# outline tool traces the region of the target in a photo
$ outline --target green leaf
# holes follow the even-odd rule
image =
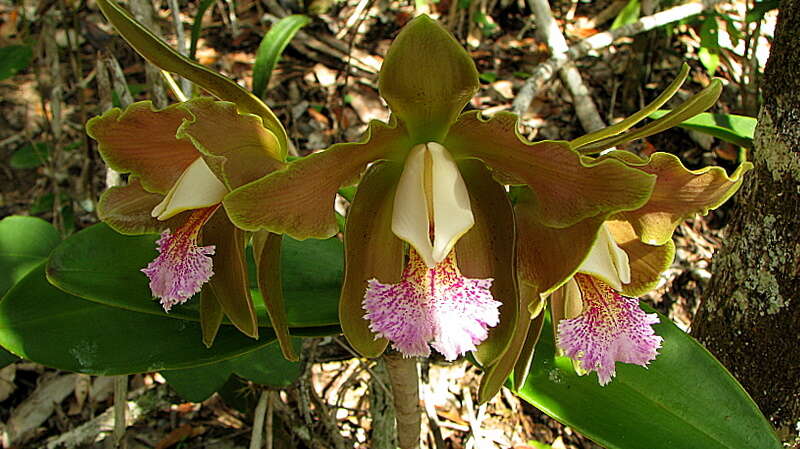
[[[285,130],[271,109],[259,99],[233,81],[177,52],[136,20],[113,0],[98,0],[97,4],[106,17],[129,44],[141,55],[156,66],[184,77],[205,89],[219,99],[236,103],[240,112],[254,114],[262,118],[265,127],[275,134],[281,146],[283,158],[286,154],[288,138]]]
[[[308,24],[312,20],[307,16],[299,14],[285,17],[273,24],[262,40],[257,50],[255,63],[253,69],[253,93],[257,96],[263,98],[272,73],[282,53],[299,29]]]
[[[275,388],[284,388],[292,384],[300,374],[300,364],[296,362],[289,362],[282,357],[280,347],[276,344],[269,344],[262,348],[239,357],[208,365],[180,370],[170,370],[160,372],[168,382],[183,398],[195,402],[201,402],[223,387],[231,375],[235,374],[254,383]],[[301,339],[293,339],[295,349],[299,349]]]
[[[730,114],[701,113],[678,124],[682,128],[693,130],[711,135],[725,141],[747,148],[752,149],[754,134],[757,123],[757,119],[752,117]],[[669,110],[659,110],[650,114],[649,118],[658,119],[669,113]]]
[[[639,128],[624,134],[604,138],[582,146],[576,149],[582,154],[591,154],[598,153],[606,149],[638,139],[644,138],[678,125],[684,121],[704,111],[716,102],[722,90],[722,82],[718,79],[713,79],[708,86],[659,119]]]
[[[36,217],[18,216],[10,216],[0,220],[0,298],[32,269],[47,258],[52,250],[58,245],[61,239],[56,229],[49,223]]]
[[[13,45],[0,48],[0,80],[4,80],[13,76],[20,71],[29,66],[33,57],[33,51],[31,47],[26,45]]]
[[[701,62],[707,70],[709,75],[713,76],[719,64],[719,56],[720,48],[718,34],[718,23],[715,15],[709,15],[702,23],[700,31],[700,43],[701,47],[698,53],[698,56]]]
[[[28,144],[16,150],[9,160],[9,164],[12,168],[19,169],[30,169],[38,167],[45,164],[49,158],[52,151],[50,146],[45,143],[36,143],[32,144]]]
[[[7,293],[0,303],[0,344],[19,356],[50,367],[95,375],[114,375],[193,367],[211,363],[241,355],[271,343],[275,339],[268,330],[263,330],[258,341],[245,336],[231,326],[223,326],[216,337],[214,346],[208,350],[202,343],[200,323],[193,321],[138,312],[110,306],[73,296],[49,284],[45,276],[45,264],[42,263],[30,272]]]
[[[215,0],[201,0],[197,8],[195,18],[192,26],[191,33],[189,54],[189,58],[196,59],[197,44],[202,28],[202,23],[203,17],[208,8],[215,3]]]
[[[763,20],[765,14],[769,11],[773,9],[777,9],[779,6],[780,0],[764,0],[760,1],[756,1],[754,6],[746,14],[745,21],[749,23]]]
[[[74,295],[110,306],[148,314],[199,321],[199,299],[193,298],[183,305],[174,307],[168,315],[151,296],[147,277],[140,272],[156,255],[155,235],[125,236],[117,233],[105,224],[99,224],[81,231],[63,242],[53,253],[48,264],[48,277],[53,284]],[[284,237],[282,249],[282,277],[289,327],[324,327],[338,324],[338,301],[343,269],[341,242],[336,239],[299,241]],[[268,326],[269,322],[258,290],[251,290],[260,326]],[[252,258],[252,252],[247,248],[250,286],[256,288],[255,267]]]
[[[619,122],[573,140],[569,142],[573,149],[579,149],[583,146],[596,141],[609,137],[617,135],[627,130],[647,117],[659,108],[674,96],[687,77],[689,72],[689,65],[684,63],[681,68],[681,70],[675,79],[656,99],[637,112]]]
[[[660,354],[647,369],[634,365],[617,363],[617,376],[606,387],[601,387],[594,373],[582,377],[575,374],[570,358],[554,356],[552,325],[546,322],[535,350],[533,366],[524,387],[517,393],[525,400],[559,421],[574,428],[609,449],[673,449],[677,448],[730,449],[746,448],[779,449],[781,445],[770,425],[741,386],[711,354],[664,316],[660,316],[661,323],[654,326],[656,333],[665,339]],[[651,314],[653,309],[643,304],[642,308]]]
[[[614,30],[618,28],[635,22],[639,19],[641,7],[640,0],[629,0],[625,7],[620,12],[615,19],[611,26],[611,30]]]

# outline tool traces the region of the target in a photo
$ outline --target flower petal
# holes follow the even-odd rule
[[[392,223],[392,231],[400,238],[414,246],[429,268],[442,261],[452,249],[458,239],[473,226],[474,220],[470,207],[469,195],[463,180],[454,161],[445,148],[435,142],[415,146],[409,153],[395,194]],[[433,242],[431,242],[431,230],[433,230]]]
[[[201,291],[200,304],[200,321],[203,343],[209,348],[212,346],[224,316],[223,310],[211,288],[206,288]]]
[[[623,285],[621,291],[625,296],[638,297],[652,290],[658,285],[661,273],[667,270],[674,260],[675,246],[671,239],[664,245],[654,246],[641,242],[630,223],[623,221],[606,221],[606,226],[621,249],[627,253],[630,264],[631,277],[630,282]]]
[[[163,200],[163,195],[149,192],[143,189],[138,178],[130,177],[128,185],[110,188],[102,194],[97,208],[99,218],[110,225],[113,229],[122,234],[133,235],[162,232],[166,229],[176,229],[181,226],[186,219],[187,214],[178,215],[167,221],[159,221],[151,216],[152,209]]]
[[[378,357],[384,350],[388,342],[384,339],[375,336],[370,329],[369,322],[363,316],[362,301],[370,279],[376,279],[385,283],[396,283],[400,281],[404,263],[403,242],[391,232],[391,222],[394,194],[401,170],[400,164],[389,162],[378,162],[369,168],[361,181],[348,213],[344,237],[346,262],[344,279],[339,306],[339,315],[342,329],[348,341],[357,352],[366,357]]]
[[[479,88],[478,74],[472,59],[448,31],[429,17],[422,15],[409,22],[397,36],[388,51],[379,75],[379,92],[388,104],[393,113],[406,123],[414,143],[441,141],[450,125]]]
[[[456,253],[458,257],[458,266],[465,277],[477,279],[493,278],[491,292],[493,297],[502,304],[500,308],[500,323],[490,329],[488,338],[478,346],[478,350],[475,354],[477,360],[485,366],[492,365],[507,351],[517,324],[517,312],[519,301],[514,249],[515,234],[514,229],[513,211],[505,188],[493,179],[491,173],[482,162],[475,160],[465,160],[460,162],[458,167],[462,174],[468,190],[475,219],[475,225],[456,243]]]
[[[209,286],[213,291],[225,314],[236,327],[246,335],[254,338],[258,338],[257,318],[250,294],[244,248],[246,234],[231,223],[224,212],[218,212],[203,227],[202,238],[203,244],[213,244],[216,248],[216,274],[210,279]]]
[[[587,371],[597,371],[600,384],[605,386],[615,374],[615,362],[632,363],[645,366],[654,359],[663,339],[656,335],[651,325],[660,322],[656,314],[646,314],[640,307],[637,299],[622,296],[601,281],[587,275],[577,274],[576,280],[582,292],[584,306],[581,315],[572,319],[562,320],[558,325],[558,345],[568,357],[580,362],[580,368]]]
[[[281,250],[282,236],[265,231],[261,231],[254,234],[253,239],[253,253],[256,264],[258,285],[269,317],[272,328],[277,338],[283,355],[287,360],[298,361],[299,357],[296,353],[289,334],[288,320],[283,293],[281,274]]]
[[[517,231],[517,261],[520,280],[535,286],[545,295],[556,289],[573,276],[595,242],[597,234],[605,219],[605,215],[585,219],[569,227],[563,228],[554,228],[542,224],[536,210],[536,201],[528,188],[516,189],[516,201],[514,208]]]
[[[392,153],[401,154],[409,147],[404,128],[396,124],[387,125],[374,120],[363,142],[355,143],[337,144],[324,151],[316,153],[294,162],[284,169],[234,190],[223,201],[232,221],[240,228],[251,231],[264,229],[276,233],[289,235],[297,239],[330,237],[338,231],[333,205],[335,195],[339,187],[354,182],[369,162],[390,158]]]
[[[409,252],[409,260],[400,283],[394,284],[384,284],[375,279],[369,281],[363,304],[371,330],[380,336],[389,339],[395,348],[407,356],[427,356],[431,353],[428,344],[444,355],[447,360],[453,360],[469,351],[474,351],[477,345],[487,337],[489,328],[497,325],[499,317],[498,309],[500,303],[493,300],[490,291],[492,279],[472,279],[461,276],[456,265],[454,252],[433,268],[428,268],[413,248]]]
[[[677,225],[696,214],[704,215],[721,205],[737,191],[743,182],[743,174],[752,168],[752,164],[748,162],[741,164],[730,178],[722,167],[707,167],[697,170],[687,170],[676,156],[666,153],[655,153],[647,160],[639,158],[635,160],[629,154],[624,156],[619,152],[611,152],[605,157],[623,159],[630,166],[657,177],[655,187],[649,200],[641,208],[620,214],[619,218],[630,222],[643,242],[653,245],[662,245],[669,241]]]
[[[195,294],[200,291],[203,286],[213,275],[211,255],[215,253],[215,245],[205,246],[197,246],[197,240],[199,232],[204,223],[215,213],[218,207],[211,207],[193,212],[189,217],[184,225],[177,229],[174,234],[169,229],[163,232],[160,238],[157,242],[159,255],[145,268],[141,270],[150,280],[149,286],[154,296],[159,298],[164,310],[168,312],[175,305],[184,303]]]
[[[547,141],[531,144],[517,134],[516,126],[517,116],[509,113],[499,113],[487,121],[480,118],[478,112],[464,113],[450,130],[444,144],[457,160],[464,158],[479,158],[493,169],[510,174],[520,179],[532,189],[537,207],[532,211],[543,225],[561,228],[573,225],[584,219],[608,213],[639,208],[646,202],[652,190],[655,177],[626,166],[622,162],[608,160],[585,163],[577,153],[570,149],[566,142]]]
[[[594,244],[579,268],[580,273],[589,274],[600,279],[618,291],[622,290],[623,284],[629,283],[631,279],[629,260],[627,253],[621,250],[605,225],[601,226]]]
[[[271,172],[285,167],[281,160],[281,150],[277,139],[272,132],[263,126],[262,119],[256,115],[239,113],[233,103],[203,99],[197,99],[184,103],[184,107],[191,116],[177,131],[178,138],[188,138],[204,156],[210,168],[225,184],[228,188],[232,189],[253,181]]]
[[[228,191],[227,189],[211,171],[202,157],[198,157],[181,175],[165,196],[163,200],[152,209],[151,215],[161,221],[171,218],[181,212],[189,210],[205,208],[220,203]]]
[[[235,103],[243,112],[252,113],[262,117],[266,126],[279,138],[284,157],[287,145],[287,138],[285,130],[273,112],[257,97],[233,81],[218,73],[182,55],[151,32],[136,20],[113,0],[98,0],[98,5],[106,17],[123,37],[135,50],[153,64],[165,70],[174,72],[190,80],[195,84],[205,89],[217,98]]]
[[[149,101],[133,103],[123,111],[116,108],[90,120],[87,124],[87,133],[99,143],[98,150],[107,164],[116,171],[135,174],[145,189],[152,192],[166,194],[188,166],[201,155],[190,141],[176,139],[176,131],[183,121],[189,117],[187,112],[178,104],[157,111]]]

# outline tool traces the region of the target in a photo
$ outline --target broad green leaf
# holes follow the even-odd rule
[[[629,129],[655,111],[672,98],[687,78],[689,71],[689,65],[684,63],[679,73],[675,79],[656,99],[646,106],[632,115],[617,123],[570,141],[570,145],[576,150],[585,145],[607,137],[615,136]]]
[[[684,121],[677,125],[683,128],[693,130],[711,135],[720,139],[743,147],[752,149],[754,134],[757,123],[757,119],[752,117],[730,114],[701,113]],[[658,119],[669,113],[669,110],[660,110],[650,113],[649,118]]]
[[[611,30],[614,30],[618,28],[635,22],[639,19],[641,7],[641,3],[640,0],[629,0],[625,6],[617,16],[611,26]]]
[[[300,364],[296,362],[289,362],[282,357],[280,347],[276,344],[269,344],[262,348],[241,356],[213,364],[180,370],[169,370],[160,372],[171,386],[185,399],[195,402],[201,402],[209,397],[226,383],[231,375],[234,374],[258,384],[276,388],[283,388],[288,386],[297,379],[300,373]],[[293,339],[296,351],[299,347],[300,339]]]
[[[33,57],[33,51],[31,47],[26,45],[13,45],[0,48],[0,80],[4,80],[13,76],[20,71],[28,67]]]
[[[0,344],[19,356],[50,367],[95,375],[116,375],[199,366],[234,357],[262,347],[275,340],[269,330],[263,329],[259,341],[247,337],[231,326],[222,326],[211,349],[207,349],[201,340],[201,331],[199,322],[160,316],[113,307],[73,296],[49,284],[45,276],[45,266],[43,262],[30,272],[6,294],[0,303]]]
[[[122,36],[136,51],[156,66],[184,77],[205,89],[217,98],[235,103],[241,112],[255,114],[262,118],[266,127],[276,135],[281,147],[281,156],[285,158],[288,144],[288,138],[285,130],[273,112],[259,99],[233,81],[177,52],[136,20],[113,0],[98,0],[97,3],[103,13]]]
[[[702,23],[700,31],[700,43],[701,47],[698,53],[698,56],[701,62],[707,70],[709,75],[713,76],[719,64],[719,55],[720,47],[718,37],[718,24],[715,15],[709,15]]]
[[[32,269],[47,258],[52,250],[58,245],[61,240],[57,230],[49,223],[36,217],[18,216],[10,216],[0,220],[0,297]]]
[[[574,428],[609,449],[674,449],[678,448],[733,449],[745,448],[778,449],[782,447],[770,425],[741,386],[719,362],[699,344],[664,317],[660,316],[661,323],[654,326],[656,333],[665,339],[657,359],[646,369],[640,366],[617,363],[617,376],[605,387],[601,387],[594,372],[583,377],[576,375],[569,358],[554,356],[552,326],[546,322],[535,350],[533,366],[524,387],[517,393],[525,400],[559,421]],[[649,313],[654,312],[649,306],[642,306]]]
[[[81,231],[63,242],[53,253],[48,264],[48,277],[53,284],[74,295],[110,306],[148,314],[195,321],[199,320],[199,297],[191,299],[185,304],[174,307],[168,315],[151,296],[147,277],[140,272],[156,255],[155,245],[156,235],[126,236],[117,233],[105,224],[99,224]],[[298,241],[284,237],[282,246],[283,285],[289,326],[305,328],[338,325],[338,300],[343,268],[341,243],[338,239]],[[260,327],[269,326],[269,321],[256,285],[255,267],[248,249],[249,280]]]
[[[16,150],[9,160],[9,164],[12,168],[19,169],[30,169],[38,167],[45,164],[48,160],[52,151],[50,146],[45,143],[35,143],[31,144],[28,144]]]
[[[299,29],[307,24],[312,20],[307,16],[299,14],[287,16],[281,19],[272,26],[262,40],[257,50],[255,63],[253,69],[253,93],[258,97],[263,98],[272,73],[282,53]]]
[[[635,140],[653,135],[675,126],[707,109],[717,101],[722,90],[722,82],[718,79],[714,79],[708,86],[659,119],[627,133],[602,139],[582,146],[576,150],[583,154],[593,154]]]
[[[0,347],[0,369],[20,359],[15,355]]]
[[[215,3],[215,0],[201,0],[197,8],[195,18],[192,26],[191,33],[189,53],[189,58],[195,59],[197,48],[197,43],[199,39],[202,28],[202,23],[203,17],[208,8]]]

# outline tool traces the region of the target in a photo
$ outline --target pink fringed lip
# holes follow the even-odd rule
[[[583,311],[578,317],[561,321],[558,325],[558,346],[564,351],[565,355],[579,362],[582,369],[588,371],[596,371],[601,385],[607,385],[616,374],[615,362],[631,363],[646,366],[655,359],[663,339],[655,334],[652,325],[660,322],[656,314],[647,314],[640,308],[638,299],[623,296],[600,280],[584,274],[577,274],[575,278],[581,291],[583,303]]]
[[[211,257],[215,250],[214,246],[197,246],[197,238],[201,228],[220,206],[216,205],[211,207],[195,210],[181,227],[173,234],[169,229],[163,232],[157,243],[159,255],[141,271],[147,275],[150,280],[149,285],[154,296],[159,298],[164,310],[168,312],[175,305],[184,303],[192,296],[201,290],[202,286],[213,276],[213,263]]]
[[[375,279],[369,281],[363,304],[366,311],[365,318],[370,321],[370,328],[378,338],[383,337],[392,342],[393,347],[407,356],[429,356],[431,346],[444,355],[447,360],[453,360],[473,349],[488,337],[488,329],[498,324],[500,302],[494,300],[490,291],[492,279],[471,279],[462,276],[457,268],[455,256],[453,251],[441,262],[432,268],[426,266],[412,247],[401,281],[396,284],[384,284]]]

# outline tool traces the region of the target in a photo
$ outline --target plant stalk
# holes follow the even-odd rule
[[[420,447],[421,423],[421,412],[419,390],[419,377],[416,358],[406,358],[402,354],[395,352],[384,355],[393,392],[397,427],[398,443],[399,449],[416,449]]]

